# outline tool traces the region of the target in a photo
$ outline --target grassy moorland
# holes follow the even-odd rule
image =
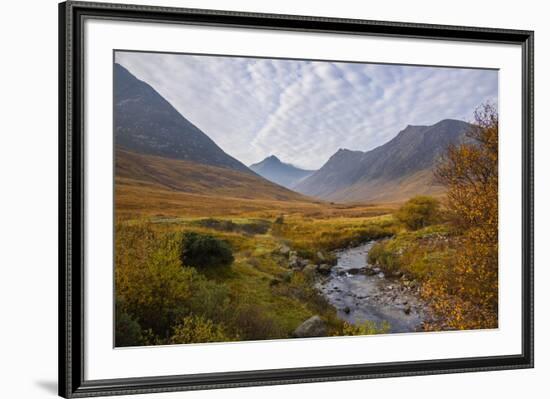
[[[116,246],[115,267],[117,302],[117,346],[288,338],[303,321],[317,314],[328,324],[328,335],[378,332],[372,325],[350,326],[337,319],[335,309],[328,305],[315,289],[311,272],[290,267],[289,251],[296,251],[302,260],[313,262],[334,262],[333,249],[374,238],[392,235],[393,223],[387,215],[396,210],[395,206],[333,204],[314,200],[263,180],[256,175],[188,162],[132,153],[118,149],[117,154],[115,195],[116,217]],[[188,254],[192,252],[199,255],[194,260]],[[189,244],[191,234],[196,242]]]
[[[497,176],[498,128],[496,112],[484,107],[477,116],[477,128],[469,137],[475,143],[451,147],[436,171],[436,176],[449,189],[444,200],[420,196],[399,205],[332,204],[313,200],[266,182],[252,190],[244,183],[239,191],[231,188],[234,182],[259,181],[255,176],[230,175],[231,184],[224,183],[226,171],[172,160],[150,159],[128,154],[117,159],[115,249],[116,315],[116,346],[169,344],[291,338],[297,326],[316,314],[328,325],[327,335],[373,334],[385,331],[372,323],[351,326],[337,318],[336,312],[314,288],[314,265],[335,263],[334,250],[376,239],[380,240],[369,252],[369,262],[385,271],[388,276],[399,276],[406,282],[420,286],[419,293],[431,306],[435,321],[424,325],[425,330],[494,328],[498,326],[498,184]],[[299,268],[291,267],[293,253],[308,265]],[[212,193],[204,184],[213,179],[217,181]],[[187,182],[179,182],[181,174],[189,178]]]
[[[312,280],[313,276],[306,270],[294,270],[289,267],[288,249],[296,250],[303,258],[319,263],[321,257],[328,263],[332,256],[330,251],[340,247],[392,234],[394,226],[391,217],[375,215],[387,213],[386,208],[364,207],[352,208],[315,207],[316,217],[312,217],[307,206],[292,214],[281,215],[278,208],[269,210],[268,203],[255,208],[257,201],[247,205],[243,199],[238,203],[247,210],[241,216],[209,217],[194,216],[172,217],[165,207],[163,216],[128,218],[120,217],[116,223],[116,243],[117,345],[134,345],[288,338],[303,321],[318,314],[328,323],[329,335],[344,335],[378,331],[369,325],[354,327],[347,325],[336,318],[336,313],[315,290]],[[225,265],[219,260],[217,265],[202,266],[207,262],[193,262],[182,258],[186,238],[190,233],[212,238],[208,252],[215,253],[220,243],[226,243],[231,251],[232,261]],[[225,198],[218,198],[220,208],[227,206]],[[334,214],[344,214],[348,216],[330,217]],[[202,203],[196,208],[204,209]]]

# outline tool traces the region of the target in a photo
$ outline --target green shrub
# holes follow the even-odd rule
[[[234,260],[231,247],[226,241],[218,239],[211,235],[192,232],[188,232],[183,235],[181,257],[182,263],[187,266],[198,267],[227,266],[231,264]]]
[[[137,346],[142,344],[142,332],[141,327],[138,322],[125,312],[121,311],[118,305],[115,320],[116,327],[115,338],[115,346],[118,347],[133,346]]]
[[[438,222],[440,218],[440,214],[439,210],[440,204],[435,198],[427,196],[416,196],[407,201],[395,214],[396,219],[412,230],[417,230]]]

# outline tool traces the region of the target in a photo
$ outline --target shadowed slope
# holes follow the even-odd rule
[[[122,66],[114,64],[114,118],[115,144],[119,147],[140,153],[196,162],[204,164],[227,168],[253,174],[246,166],[226,153],[212,140],[203,132],[184,117],[150,85],[138,79]]]

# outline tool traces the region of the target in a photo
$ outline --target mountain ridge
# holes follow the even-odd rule
[[[345,202],[355,202],[379,200],[390,201],[398,198],[402,199],[405,193],[413,194],[416,192],[424,194],[439,193],[444,190],[434,182],[430,173],[439,158],[450,144],[455,144],[465,139],[465,134],[472,126],[466,122],[454,119],[444,119],[432,125],[409,125],[385,144],[365,152],[340,149],[317,171],[294,187],[300,193],[325,200]],[[395,187],[407,188],[402,194]]]
[[[220,147],[201,130],[188,120],[151,86],[144,81],[140,80],[124,67],[115,62],[114,67],[114,125],[115,145],[134,152],[196,162],[236,170],[247,173],[254,173],[239,161],[223,151]]]

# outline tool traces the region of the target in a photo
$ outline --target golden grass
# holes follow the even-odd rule
[[[316,251],[326,252],[374,239],[390,236],[395,233],[397,227],[392,215],[387,215],[360,217],[346,217],[340,216],[323,219],[309,218],[298,214],[284,219],[283,225],[274,225],[272,233],[288,242],[294,248],[301,251],[303,255],[316,259]]]
[[[127,184],[124,180],[117,179],[115,190],[115,203],[117,216],[127,218],[151,217],[155,216],[176,217],[206,217],[241,216],[271,218],[282,214],[287,215],[297,214],[313,218],[354,217],[370,217],[390,213],[396,209],[396,205],[378,205],[374,204],[360,205],[343,205],[309,201],[283,201],[268,199],[252,199],[217,195],[199,194],[167,190],[148,186],[140,186]]]
[[[117,236],[117,254],[122,248],[134,245],[123,236],[133,229],[153,230],[154,237],[144,233],[143,240],[173,240],[188,231],[213,235],[230,243],[235,260],[231,267],[200,271],[207,279],[228,288],[230,304],[241,318],[248,314],[250,319],[238,323],[257,323],[258,332],[248,339],[287,338],[298,325],[316,313],[328,322],[330,335],[341,335],[343,326],[336,316],[335,310],[317,293],[305,273],[289,270],[288,255],[282,255],[279,250],[283,244],[300,251],[300,255],[318,263],[327,262],[330,250],[384,231],[393,223],[390,214],[396,209],[396,205],[356,204],[338,204],[314,200],[273,184],[255,175],[186,162],[135,154],[117,149],[117,159],[115,185],[115,207],[117,230],[122,236]],[[270,228],[254,235],[239,226],[246,226],[254,223],[267,224]],[[210,218],[229,222],[214,224],[201,223]],[[317,251],[325,253],[326,258],[318,259]]]
[[[304,196],[272,183],[256,175],[184,161],[134,153],[117,148],[116,153],[115,204],[117,217],[127,218],[158,217],[216,217],[231,216],[273,218],[279,215],[301,215],[314,218],[355,217],[369,217],[392,212],[396,209],[396,205],[356,204],[338,204],[325,202]]]

